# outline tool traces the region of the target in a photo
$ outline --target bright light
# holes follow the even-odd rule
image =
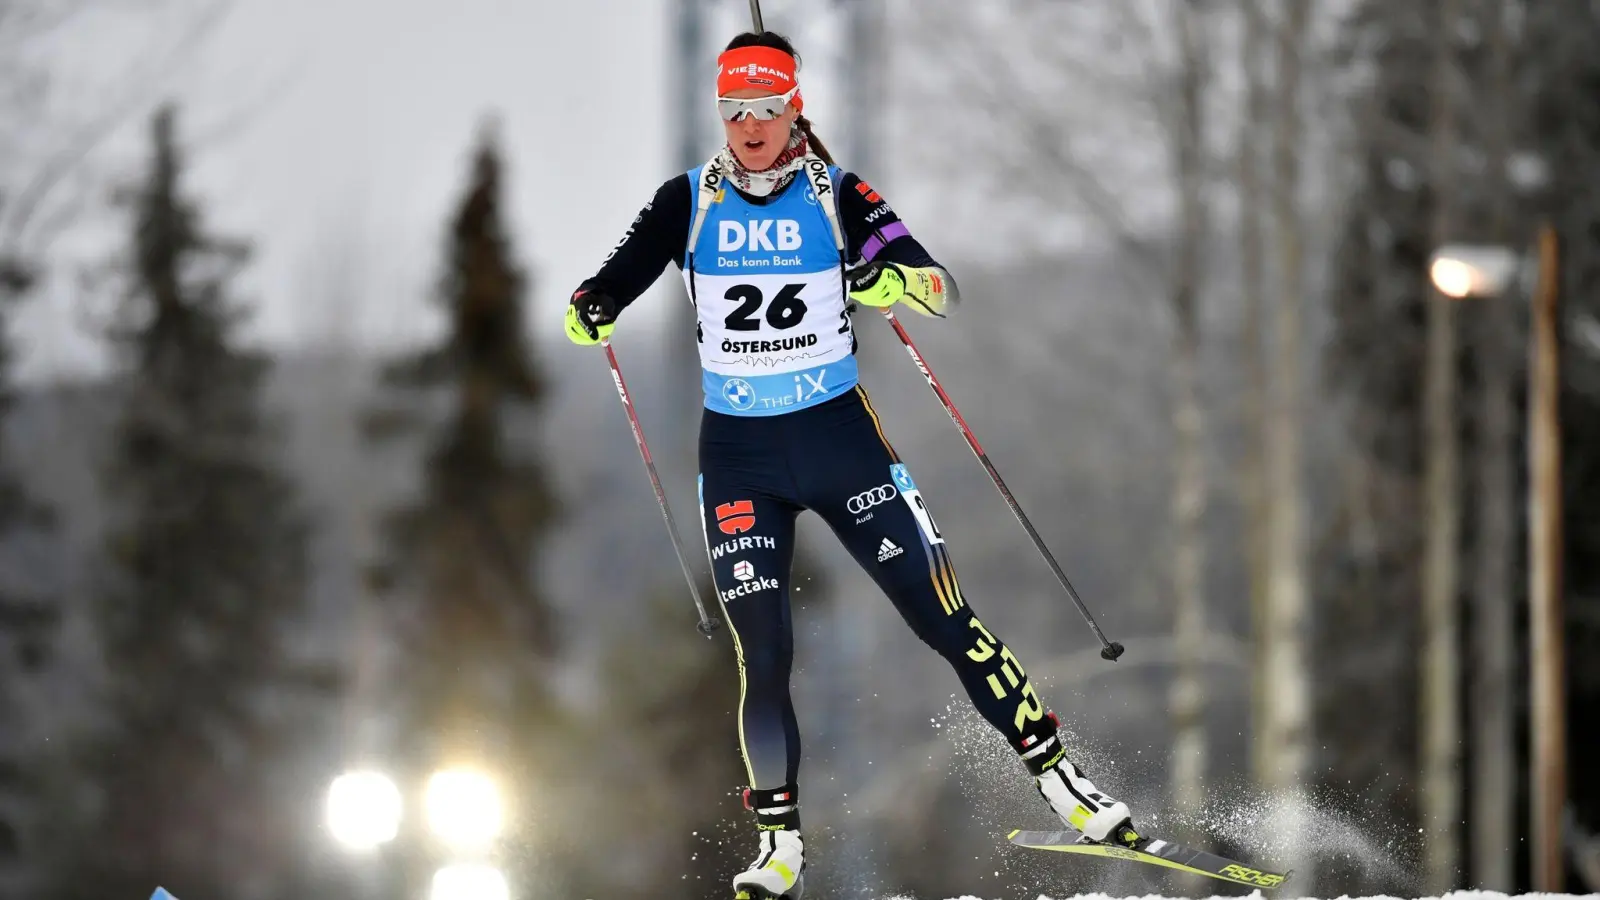
[[[1475,270],[1467,264],[1459,260],[1447,258],[1438,258],[1432,264],[1430,274],[1433,282],[1442,294],[1460,300],[1472,295],[1477,281]]]
[[[1471,245],[1454,244],[1441,247],[1434,253],[1429,272],[1431,279],[1442,294],[1457,299],[1472,297],[1498,296],[1504,293],[1518,276],[1524,262],[1510,248],[1491,245]]]
[[[481,846],[499,836],[503,823],[503,814],[498,790],[492,780],[478,772],[457,769],[437,771],[430,779],[426,789],[425,801],[429,824],[436,835],[449,844],[461,847]]]
[[[495,867],[479,864],[452,864],[437,870],[432,881],[430,900],[509,900],[509,888],[503,873]]]
[[[328,791],[326,809],[328,828],[337,840],[351,849],[363,850],[370,849],[393,839],[397,835],[401,814],[401,797],[398,789],[392,780],[380,773],[367,771],[346,773],[333,780]]]

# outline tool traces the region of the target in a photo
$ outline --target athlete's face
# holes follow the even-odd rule
[[[742,166],[752,171],[760,171],[771,167],[787,145],[790,132],[799,114],[790,103],[778,117],[765,120],[749,114],[736,121],[724,121],[728,142]],[[747,99],[764,96],[772,96],[772,92],[753,88],[745,88],[727,94],[729,98]]]

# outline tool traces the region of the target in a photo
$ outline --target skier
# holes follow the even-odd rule
[[[744,801],[755,814],[761,850],[751,867],[733,878],[736,898],[798,897],[805,863],[799,809],[800,736],[789,688],[793,643],[788,594],[796,515],[806,508],[819,514],[890,599],[916,635],[951,663],[976,708],[1014,746],[1050,807],[1068,826],[1095,840],[1132,846],[1137,841],[1128,807],[1098,790],[1064,755],[1054,714],[1047,712],[1012,651],[973,614],[956,579],[949,550],[905,464],[886,439],[878,413],[858,382],[851,314],[858,304],[879,308],[902,304],[925,316],[944,319],[958,303],[958,287],[869,183],[836,167],[802,112],[797,55],[787,39],[770,31],[735,36],[718,59],[717,102],[728,142],[710,161],[663,183],[595,275],[578,286],[565,313],[565,332],[578,345],[594,345],[611,334],[619,314],[675,261],[696,309],[704,402],[699,444],[701,518],[723,616],[733,637],[742,685],[737,727],[749,782]]]

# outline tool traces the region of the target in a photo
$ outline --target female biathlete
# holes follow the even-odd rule
[[[964,599],[946,545],[911,475],[885,437],[879,415],[858,382],[851,314],[855,303],[879,308],[901,303],[926,316],[944,318],[959,300],[956,284],[869,184],[835,166],[802,112],[795,51],[785,38],[767,32],[739,34],[718,58],[717,101],[728,142],[708,163],[664,182],[595,275],[573,292],[564,327],[572,342],[591,346],[610,334],[620,313],[675,261],[695,306],[705,408],[699,438],[700,510],[717,592],[733,639],[741,678],[739,737],[750,784],[744,795],[759,828],[760,853],[733,881],[736,898],[798,897],[805,863],[799,812],[799,732],[789,688],[793,641],[788,592],[797,513],[809,509],[819,514],[895,605],[915,634],[951,663],[976,708],[1015,747],[1049,804],[1065,823],[1098,841],[1134,842],[1129,807],[1099,792],[1064,756],[1054,715],[1047,712],[1011,650],[980,622]]]

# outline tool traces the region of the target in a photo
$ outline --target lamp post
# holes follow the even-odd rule
[[[376,771],[361,770],[344,773],[330,783],[326,801],[326,817],[328,830],[338,843],[353,851],[367,852],[391,841],[397,836],[402,814],[402,799],[398,788],[390,778]]]
[[[486,774],[476,769],[452,768],[435,771],[421,793],[428,831],[446,851],[443,863],[436,869],[430,883],[429,900],[509,900],[511,894],[505,874],[491,862],[495,842],[504,831],[505,813],[499,786]],[[357,770],[340,775],[330,783],[325,808],[328,830],[342,846],[354,853],[367,855],[401,837],[404,803],[400,789],[390,777],[372,770]],[[380,894],[376,885],[368,884],[368,894]]]
[[[1531,470],[1530,515],[1531,625],[1533,737],[1532,868],[1535,891],[1556,893],[1562,890],[1563,867],[1561,822],[1566,790],[1564,661],[1562,598],[1561,458],[1559,412],[1559,302],[1557,282],[1558,249],[1555,231],[1546,225],[1539,237],[1539,283],[1533,299],[1533,359],[1531,368],[1529,461]]]
[[[349,771],[333,779],[327,791],[324,807],[326,831],[340,847],[359,861],[348,873],[356,882],[350,896],[367,900],[379,900],[389,895],[395,882],[392,867],[393,856],[384,851],[398,837],[403,818],[403,801],[399,788],[389,776],[373,769]]]
[[[1530,756],[1532,871],[1534,890],[1553,893],[1562,890],[1563,868],[1561,820],[1566,791],[1565,666],[1562,621],[1562,524],[1560,421],[1558,246],[1555,230],[1547,224],[1539,230],[1534,267],[1528,385],[1528,477],[1531,708],[1532,746]],[[1492,246],[1445,245],[1434,254],[1429,272],[1438,290],[1450,297],[1500,296],[1527,268],[1528,260],[1509,248]]]

